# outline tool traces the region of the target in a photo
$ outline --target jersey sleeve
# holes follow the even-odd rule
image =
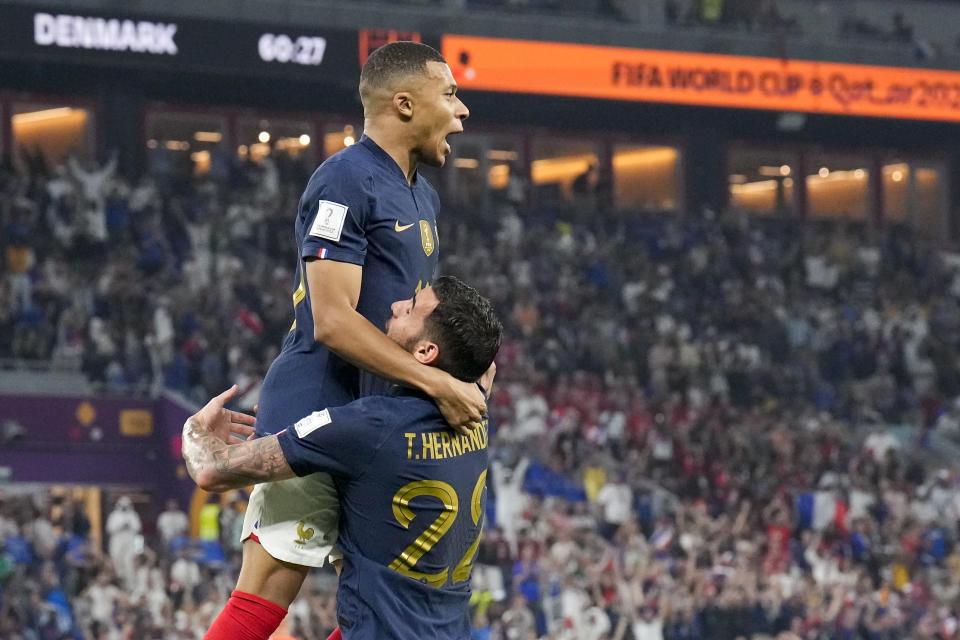
[[[374,410],[361,400],[344,406],[317,411],[302,419],[279,434],[278,438],[288,464],[299,477],[318,472],[325,472],[335,476],[356,478],[362,475],[387,436],[388,429],[384,428],[383,412]]]
[[[365,227],[373,202],[372,176],[347,161],[324,163],[311,178],[301,200],[299,213],[303,227],[303,240],[300,249],[302,259],[320,258],[363,265],[367,246]]]

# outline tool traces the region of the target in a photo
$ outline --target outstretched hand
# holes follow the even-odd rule
[[[223,406],[235,397],[238,390],[237,385],[233,385],[226,391],[213,398],[198,412],[189,419],[200,431],[208,433],[228,444],[235,444],[240,443],[253,436],[255,431],[253,426],[255,422],[255,417],[244,413],[227,409]]]

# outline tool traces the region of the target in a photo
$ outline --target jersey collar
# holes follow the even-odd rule
[[[428,394],[416,388],[402,384],[394,384],[389,389],[386,395],[393,396],[415,396],[422,397],[426,399],[432,400],[432,397]],[[483,394],[485,399],[487,398],[487,391],[478,381],[476,385]]]
[[[388,391],[386,395],[394,397],[409,396],[420,397],[432,401],[432,399],[429,395],[422,391],[413,387],[402,384],[394,384]]]
[[[368,150],[377,160],[382,165],[407,184],[406,177],[395,160],[374,141],[364,134],[361,137],[358,143]],[[416,187],[419,182],[418,171],[415,175],[412,187]]]

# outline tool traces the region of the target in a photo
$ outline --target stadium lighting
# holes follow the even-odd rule
[[[777,184],[775,180],[765,180],[763,181],[756,181],[743,184],[735,184],[731,185],[731,192],[735,194],[744,194],[759,193],[776,190],[776,186]]]
[[[265,144],[269,142],[271,138],[270,133],[264,130],[259,132],[258,138],[259,142]]]
[[[12,115],[11,121],[15,124],[25,124],[29,122],[34,122],[63,117],[70,115],[74,112],[74,109],[67,107],[62,107]]]
[[[518,155],[516,151],[498,150],[488,150],[487,155],[488,159],[495,161],[512,161],[517,159]]]
[[[196,131],[193,136],[196,141],[201,142],[219,143],[222,139],[222,134],[218,132],[208,131]]]
[[[762,176],[771,177],[780,177],[789,174],[789,166],[788,169],[788,173],[783,173],[783,166],[778,166],[763,165],[758,168],[757,173]]]
[[[310,135],[304,134],[299,137],[299,142],[301,146],[306,146],[310,145],[311,141]]]

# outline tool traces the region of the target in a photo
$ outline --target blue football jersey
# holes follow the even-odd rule
[[[461,639],[469,637],[470,573],[479,543],[485,508],[488,455],[486,422],[465,437],[452,431],[431,399],[416,391],[394,387],[388,396],[365,397],[347,405],[314,412],[279,434],[279,440],[290,467],[300,476],[323,470],[332,475],[342,502],[338,543],[345,557],[338,594],[338,620],[345,640]]]
[[[411,297],[435,278],[439,254],[436,221],[439,211],[439,198],[430,184],[419,174],[411,186],[395,161],[372,140],[363,135],[359,142],[328,158],[312,176],[301,198],[295,229],[298,254],[293,297],[295,321],[264,380],[258,414],[258,434],[266,432],[259,425],[287,425],[319,407],[343,405],[363,395],[382,394],[389,390],[389,383],[350,364],[314,340],[313,312],[304,267],[305,260],[335,260],[363,266],[362,282],[357,311],[383,331],[393,302]]]

